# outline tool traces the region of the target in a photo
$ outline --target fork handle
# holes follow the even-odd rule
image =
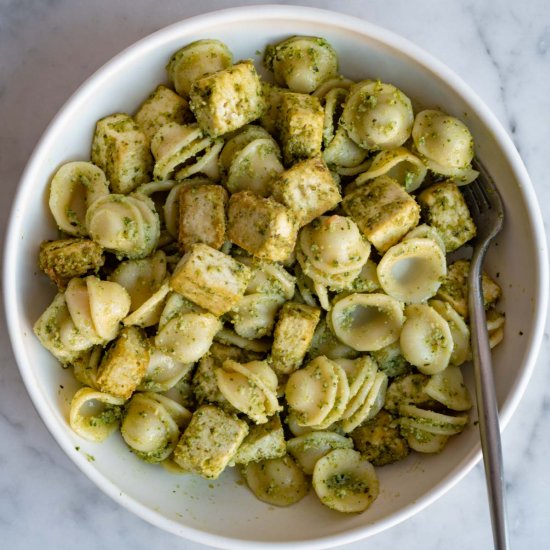
[[[509,549],[508,542],[504,493],[503,462],[496,394],[492,366],[491,354],[487,329],[481,280],[482,264],[489,242],[475,248],[472,257],[468,281],[469,291],[468,295],[470,316],[471,334],[471,341],[481,444],[485,469],[495,550],[505,550]]]

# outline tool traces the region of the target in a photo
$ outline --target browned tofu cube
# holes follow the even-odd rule
[[[391,415],[386,411],[382,410],[374,417],[351,432],[351,436],[354,442],[355,448],[361,452],[363,456],[375,466],[382,466],[405,459],[409,455],[410,450],[406,439],[400,434],[399,425]]]
[[[96,272],[104,263],[103,249],[96,243],[90,239],[80,238],[71,238],[59,240],[42,242],[40,246],[39,259],[39,266],[58,287],[61,290],[65,289],[69,280],[74,277],[80,277],[92,271]]]
[[[203,405],[194,412],[190,422],[181,437],[173,456],[175,462],[186,471],[197,474],[208,479],[215,479],[221,474],[234,456],[247,434],[249,429],[245,422],[213,405]]]
[[[204,243],[215,249],[220,249],[225,240],[226,224],[226,207],[228,199],[227,191],[222,186],[205,184],[206,185],[191,185],[182,187],[179,194],[179,229],[178,240],[182,251],[188,251],[194,243]]]
[[[258,118],[262,115],[265,109],[265,102],[259,77],[251,61],[244,61],[228,68],[208,75],[198,79],[192,84],[190,92],[190,107],[194,114],[201,129],[211,137],[217,137],[233,131]]]
[[[273,137],[278,138],[278,115],[282,98],[286,90],[265,81],[262,81],[262,90],[266,104],[266,109],[260,119],[260,123]]]
[[[314,157],[297,163],[280,175],[273,184],[273,198],[291,210],[297,219],[300,227],[305,226],[319,216],[337,206],[341,200],[341,197],[338,186],[325,163],[321,157]]]
[[[97,383],[101,391],[125,399],[129,399],[145,375],[149,360],[149,349],[144,331],[134,326],[122,328],[119,336],[114,343],[107,351],[99,366],[97,374]]]
[[[470,260],[457,260],[448,267],[447,274],[438,291],[436,297],[448,302],[459,314],[466,318],[468,317],[468,286],[467,282],[470,265]],[[486,310],[500,298],[502,292],[500,286],[491,278],[486,273],[482,273],[482,290],[485,308]]]
[[[399,241],[402,237],[418,224],[420,215],[420,207],[398,182],[387,176],[380,176],[344,197],[342,204],[343,209],[355,222],[363,234],[376,248],[380,252],[384,252]]]
[[[198,243],[191,246],[176,267],[170,280],[170,287],[176,292],[215,315],[221,315],[232,309],[243,295],[252,276],[251,269],[225,254],[205,244]]]
[[[419,194],[418,200],[422,208],[422,212],[428,224],[434,227],[442,237],[447,252],[452,252],[473,238],[476,234],[476,228],[462,194],[455,183],[448,181],[430,186]]]
[[[266,423],[252,426],[247,436],[239,448],[232,462],[238,464],[244,464],[282,457],[286,455],[286,444],[283,429],[279,415],[275,415]]]
[[[278,374],[289,374],[296,370],[300,367],[310,345],[317,325],[320,318],[320,308],[294,302],[286,302],[282,307],[279,313],[279,318],[274,331],[274,339],[271,353],[272,367]]]
[[[126,113],[118,113],[105,117],[97,122],[92,144],[92,151],[91,156],[92,162],[101,168],[109,180],[112,192],[126,194],[132,191],[141,184],[150,181],[153,161],[149,145],[149,140],[133,118]]]
[[[257,258],[275,261],[284,261],[291,255],[296,242],[298,227],[295,217],[289,209],[271,198],[262,198],[249,191],[242,191],[232,195],[229,201],[228,218],[228,237],[230,241],[236,244]]]
[[[186,100],[170,89],[160,84],[144,102],[140,107],[135,116],[136,121],[148,139],[150,141],[159,128],[165,124],[172,122],[180,124],[184,124],[192,121],[193,117]]]
[[[284,162],[288,166],[299,160],[320,155],[322,143],[324,122],[324,110],[318,98],[307,94],[286,92],[282,96],[280,106],[278,121],[279,134],[281,142]]]

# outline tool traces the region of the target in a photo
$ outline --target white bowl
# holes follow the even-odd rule
[[[190,476],[176,477],[134,458],[117,435],[102,444],[85,443],[72,432],[67,422],[69,402],[76,386],[71,373],[63,370],[34,337],[31,326],[55,294],[51,285],[37,268],[38,243],[56,234],[46,201],[48,181],[57,167],[66,161],[89,158],[91,138],[96,119],[117,111],[133,111],[157,84],[166,80],[165,65],[172,52],[198,38],[217,38],[228,44],[237,59],[254,57],[264,46],[294,34],[325,36],[338,51],[342,74],[354,78],[374,77],[394,84],[425,106],[438,106],[466,121],[476,140],[476,152],[496,179],[506,206],[506,226],[487,259],[488,269],[503,285],[507,323],[505,341],[495,350],[494,359],[502,425],[506,425],[528,382],[542,335],[548,295],[548,276],[543,225],[530,180],[518,154],[507,134],[482,101],[452,71],[406,40],[356,18],[321,10],[283,6],[263,6],[226,10],[182,21],[147,37],[118,55],[83,84],[53,120],[28,163],[12,211],[5,253],[4,290],[10,336],[21,372],[34,404],[54,437],[77,466],[111,497],[146,520],[170,532],[202,543],[229,548],[252,548],[263,542],[267,548],[318,548],[347,543],[379,532],[413,515],[448,490],[468,472],[480,457],[477,428],[472,426],[451,441],[440,456],[411,455],[406,461],[379,469],[381,495],[367,512],[359,515],[342,515],[324,508],[312,494],[290,508],[273,508],[259,501],[229,473],[213,483]]]

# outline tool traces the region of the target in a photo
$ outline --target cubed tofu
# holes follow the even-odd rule
[[[283,96],[286,92],[284,88],[281,88],[265,81],[262,81],[262,89],[266,103],[266,109],[260,119],[260,123],[273,137],[278,138],[278,124],[281,101]]]
[[[145,375],[149,360],[149,350],[144,330],[131,326],[122,329],[119,336],[107,351],[98,368],[97,381],[100,390],[123,399],[129,399]]]
[[[247,464],[250,462],[257,462],[261,460],[279,458],[286,455],[286,446],[283,428],[279,416],[275,414],[267,423],[252,426],[247,436],[239,448],[232,461],[234,464]]]
[[[307,94],[287,92],[282,95],[279,112],[278,125],[279,134],[282,146],[284,164],[288,166],[299,160],[320,155],[323,137],[324,117],[324,110],[318,98]]]
[[[437,230],[441,236],[445,245],[447,253],[452,252],[473,238],[476,234],[476,227],[473,221],[463,196],[458,187],[455,183],[449,181],[435,184],[424,190],[418,197],[426,222]]]
[[[305,226],[319,216],[337,206],[341,200],[339,188],[327,166],[321,157],[316,157],[298,162],[279,176],[272,185],[273,198],[291,210],[297,219],[300,227]]]
[[[234,456],[248,432],[248,426],[245,422],[213,405],[203,405],[195,411],[189,424],[182,435],[174,452],[173,459],[185,471],[197,474],[208,479],[215,479],[221,474]]]
[[[61,290],[65,289],[69,280],[74,277],[80,277],[92,271],[96,272],[104,263],[103,249],[96,243],[90,239],[80,238],[71,238],[59,240],[42,242],[40,246],[39,259],[39,266],[58,287]]]
[[[122,112],[105,117],[97,122],[92,144],[91,160],[104,171],[110,184],[111,192],[126,194],[134,190],[138,185],[150,181],[153,161],[149,146],[149,140],[132,117]]]
[[[233,131],[259,118],[265,110],[265,103],[260,80],[252,62],[247,60],[234,65],[228,68],[203,77],[194,82],[190,91],[190,107],[203,131],[211,137],[217,137]]]
[[[344,197],[342,204],[343,209],[355,222],[363,234],[375,247],[380,252],[384,252],[399,241],[406,234],[418,224],[420,215],[420,207],[398,182],[387,176],[380,176]]]
[[[220,249],[225,240],[226,224],[226,208],[228,200],[228,193],[222,186],[213,184],[203,185],[184,185],[179,192],[179,228],[178,241],[182,250],[187,252],[193,244],[204,243],[215,249]]]
[[[228,255],[202,243],[193,244],[177,265],[170,280],[170,287],[176,292],[215,315],[221,315],[232,309],[243,295],[252,276],[252,272],[250,268],[238,262]]]
[[[172,122],[180,124],[184,124],[192,121],[193,117],[186,100],[170,89],[160,84],[143,103],[138,110],[134,118],[149,141],[162,125]]]
[[[296,219],[290,210],[272,198],[262,198],[249,191],[242,191],[232,195],[229,201],[228,216],[228,237],[230,241],[236,244],[257,258],[275,261],[284,261],[291,255],[296,242],[298,227]]]
[[[274,332],[274,339],[271,352],[272,368],[279,374],[290,374],[300,367],[309,348],[317,325],[320,319],[320,309],[312,306],[295,302],[286,302],[282,307],[279,313],[279,317]]]
[[[373,418],[367,422],[353,430],[350,434],[354,442],[355,448],[361,452],[365,459],[369,461],[376,466],[382,466],[405,459],[409,455],[410,450],[406,439],[401,436],[398,422],[386,411],[382,410]]]
[[[436,297],[448,302],[457,312],[465,318],[468,318],[468,286],[467,282],[470,265],[470,260],[457,260],[448,267],[447,274],[438,290]],[[482,273],[482,290],[484,301],[485,309],[487,309],[499,299],[502,293],[500,286],[490,277],[486,273]]]

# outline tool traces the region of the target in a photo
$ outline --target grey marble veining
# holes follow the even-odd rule
[[[405,36],[447,63],[484,99],[510,133],[527,166],[540,201],[547,230],[550,217],[550,181],[548,173],[550,106],[550,4],[545,0],[483,0],[473,1],[434,0],[304,1],[284,4],[313,5],[357,15]],[[80,83],[117,52],[147,34],[180,19],[219,8],[263,2],[118,0],[50,0],[46,2],[27,0],[0,0],[0,180],[2,187],[0,219],[5,222],[21,171],[35,144],[51,118]],[[5,549],[64,548],[77,545],[80,550],[117,547],[138,550],[165,547],[194,550],[206,547],[177,538],[151,526],[114,503],[81,474],[51,438],[27,396],[12,355],[3,315],[0,319],[0,543]],[[547,465],[550,447],[550,336],[547,328],[536,370],[526,392],[503,437],[512,548],[547,548],[550,523],[550,470]],[[344,547],[349,550],[361,548],[427,550],[484,549],[492,547],[483,471],[480,464],[444,497],[411,519],[373,538]]]

